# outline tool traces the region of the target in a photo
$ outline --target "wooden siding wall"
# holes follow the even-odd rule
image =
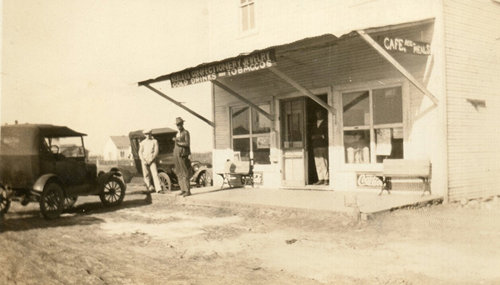
[[[451,201],[466,198],[486,197],[500,194],[499,180],[500,168],[500,9],[500,3],[489,0],[444,0],[444,9],[446,64],[447,113],[448,121],[448,143],[449,197]],[[467,99],[485,100],[487,107],[475,109]]]

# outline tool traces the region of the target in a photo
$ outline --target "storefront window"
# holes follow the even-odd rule
[[[403,115],[402,92],[401,87],[386,88],[347,93],[343,94],[342,98],[343,102],[343,118],[345,162],[349,164],[364,163],[381,163],[386,158],[403,158]]]
[[[231,111],[232,136],[233,140],[233,150],[239,154],[242,160],[249,160],[252,156],[255,164],[270,164],[270,139],[271,121],[259,112],[249,107],[234,107]],[[263,104],[258,106],[265,111],[270,112],[270,104]]]

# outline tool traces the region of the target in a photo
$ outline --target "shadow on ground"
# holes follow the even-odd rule
[[[64,227],[80,225],[90,225],[104,222],[103,219],[88,215],[94,214],[112,212],[122,209],[139,207],[151,204],[149,200],[145,199],[125,200],[121,205],[113,207],[105,207],[102,203],[98,202],[82,203],[71,209],[65,211],[62,216],[57,219],[51,220],[47,220],[43,218],[39,210],[30,209],[25,211],[19,211],[5,214],[2,221],[0,221],[0,233],[10,231],[15,232],[36,229],[59,227]]]

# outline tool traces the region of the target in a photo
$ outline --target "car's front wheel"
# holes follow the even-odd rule
[[[11,203],[10,199],[7,198],[7,190],[1,186],[0,187],[0,213],[4,214],[7,213],[10,207],[10,203]]]
[[[64,208],[64,193],[60,185],[54,182],[50,182],[44,186],[40,199],[40,209],[43,216],[47,219],[54,219],[58,218],[61,214]]]
[[[100,194],[100,199],[102,203],[106,206],[117,206],[123,201],[125,194],[126,187],[122,180],[118,178],[113,176],[114,177],[110,177],[104,185],[103,189]]]

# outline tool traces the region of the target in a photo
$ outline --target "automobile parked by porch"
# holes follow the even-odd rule
[[[158,142],[159,148],[159,153],[157,159],[158,175],[162,186],[162,190],[170,191],[174,188],[178,188],[178,182],[175,170],[173,153],[174,145],[173,139],[178,131],[170,128],[157,128],[152,130],[152,134]],[[199,161],[191,161],[191,163],[193,174],[190,180],[191,184],[198,187],[204,187],[212,184],[212,167],[210,164]],[[139,144],[145,137],[145,136],[142,130],[137,130],[129,133],[133,158],[138,172],[142,175],[142,171],[140,159],[138,154]]]
[[[62,212],[75,204],[78,196],[97,195],[105,206],[115,206],[120,204],[125,197],[126,186],[122,178],[122,174],[116,169],[98,174],[96,165],[88,162],[83,138],[85,134],[73,130],[65,126],[58,126],[42,124],[18,124],[1,126],[0,163],[0,211],[5,214],[8,210],[12,200],[19,200],[23,206],[31,202],[39,202],[42,215],[49,220],[59,217]]]

